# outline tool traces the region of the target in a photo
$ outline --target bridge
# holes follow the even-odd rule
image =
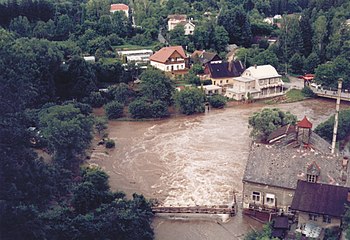
[[[315,94],[320,97],[335,99],[337,99],[338,95],[337,90],[336,90],[329,88],[323,88],[311,86],[310,87]],[[349,101],[350,103],[350,90],[345,89],[347,90],[342,90],[341,95],[341,100],[344,101]]]
[[[236,215],[237,211],[237,207],[235,203],[231,206],[227,205],[209,206],[156,206],[152,207],[152,212],[155,214],[160,213],[164,213],[175,214],[173,213],[182,214],[228,214],[232,216]]]

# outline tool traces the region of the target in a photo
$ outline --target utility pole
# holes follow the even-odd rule
[[[339,111],[341,96],[342,83],[343,79],[341,78],[339,78],[338,81],[338,93],[336,101],[336,110],[334,122],[333,136],[332,143],[331,153],[334,154],[335,151],[336,141],[338,126]]]

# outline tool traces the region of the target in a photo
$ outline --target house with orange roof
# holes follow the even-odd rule
[[[164,47],[155,53],[150,57],[150,65],[161,70],[166,72],[170,72],[183,71],[188,69],[188,59],[182,46],[172,46],[168,47]]]
[[[125,4],[111,4],[110,9],[110,13],[113,13],[117,11],[121,11],[124,12],[127,18],[129,17],[129,6]]]

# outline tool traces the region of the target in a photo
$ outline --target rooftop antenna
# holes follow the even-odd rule
[[[338,126],[339,111],[341,96],[342,83],[343,79],[341,78],[339,78],[338,81],[338,89],[336,103],[336,110],[334,124],[333,134],[332,145],[331,152],[333,155],[335,151],[336,141]]]

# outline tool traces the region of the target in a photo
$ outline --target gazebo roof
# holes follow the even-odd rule
[[[308,120],[306,116],[304,116],[304,118],[300,121],[297,123],[297,126],[300,128],[307,128],[311,129],[312,127],[312,123]]]

